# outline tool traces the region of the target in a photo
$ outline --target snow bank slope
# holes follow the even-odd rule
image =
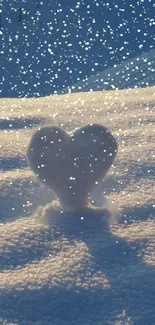
[[[109,68],[97,74],[83,80],[67,88],[62,91],[64,93],[72,92],[73,93],[85,91],[97,91],[117,89],[135,88],[148,87],[155,86],[155,50],[152,50],[147,53],[143,53],[142,55],[126,61],[111,68]]]

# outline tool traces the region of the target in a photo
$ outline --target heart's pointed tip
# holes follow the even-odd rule
[[[80,226],[81,230],[85,227],[92,227],[101,226],[105,229],[103,230],[107,230],[110,228],[109,223],[109,222],[111,215],[110,211],[106,208],[95,207],[95,206],[90,205],[77,210],[75,209],[68,209],[64,211],[62,209],[58,201],[53,201],[53,202],[43,207],[39,207],[35,215],[36,217],[36,221],[40,223],[48,225],[52,225],[60,227],[66,227],[70,226],[75,229]]]

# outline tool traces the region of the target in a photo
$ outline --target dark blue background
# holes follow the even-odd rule
[[[113,0],[105,1],[93,0],[52,1],[48,2],[44,0],[42,2],[29,0],[25,2],[20,0],[8,1],[4,0],[1,6],[1,43],[0,47],[1,55],[0,65],[1,73],[1,97],[20,97],[43,96],[51,94],[82,79],[128,59],[136,56],[144,52],[148,52],[155,47],[154,38],[154,30],[153,23],[155,11],[152,0],[139,1],[131,0]],[[19,8],[22,8],[21,22],[19,15]]]

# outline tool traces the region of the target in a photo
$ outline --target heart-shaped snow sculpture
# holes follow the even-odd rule
[[[27,151],[27,156],[29,165],[39,179],[50,187],[58,198],[63,209],[80,209],[88,205],[88,198],[95,185],[103,179],[113,162],[117,152],[117,144],[115,139],[107,128],[98,124],[90,124],[79,129],[70,135],[60,128],[55,126],[44,127],[33,134]]]

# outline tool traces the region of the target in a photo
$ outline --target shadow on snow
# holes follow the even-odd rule
[[[0,119],[0,130],[13,130],[24,129],[31,128],[35,126],[39,125],[44,122],[45,119],[31,118],[25,118],[21,119],[17,118],[15,119]]]
[[[23,157],[15,156],[17,157],[13,157],[1,158],[0,161],[0,171],[3,172],[10,171],[16,169],[24,169],[28,167],[28,165],[26,159],[27,158],[21,158]]]
[[[86,276],[90,278],[96,275],[96,272],[101,272],[108,280],[110,284],[110,288],[104,288],[100,286],[96,288],[90,286],[86,287],[76,284],[76,275],[73,277],[69,286],[65,280],[65,274],[61,275],[63,279],[59,285],[45,283],[43,286],[37,289],[25,286],[22,290],[14,289],[5,292],[5,287],[0,294],[0,307],[2,311],[1,317],[5,316],[13,321],[15,317],[19,324],[21,320],[36,322],[49,320],[54,322],[56,319],[59,324],[66,325],[79,319],[79,323],[84,320],[97,323],[101,320],[106,325],[111,324],[115,325],[119,315],[125,310],[124,323],[130,318],[133,325],[144,325],[148,324],[152,325],[155,323],[154,300],[155,288],[153,287],[155,271],[153,265],[147,264],[137,255],[146,243],[145,240],[139,243],[138,241],[130,244],[125,240],[113,234],[101,219],[97,219],[95,223],[91,223],[88,217],[85,224],[81,223],[80,225],[73,222],[67,226],[60,223],[56,228],[50,240],[50,226],[44,239],[51,244],[50,256],[53,256],[52,247],[52,240],[61,240],[62,236],[67,238],[71,244],[75,245],[75,241],[84,242],[88,249],[90,256],[90,264],[86,258],[83,262],[82,269],[79,275],[81,285]],[[22,245],[16,249],[15,256],[14,255],[15,267],[19,262],[19,266],[23,265],[24,256],[27,256],[26,263],[31,262],[34,257],[34,251],[36,250],[36,259],[40,260],[41,255],[34,247],[22,249]],[[69,267],[72,257],[65,261]],[[13,251],[11,264],[13,263]],[[42,236],[39,240],[44,240]]]

